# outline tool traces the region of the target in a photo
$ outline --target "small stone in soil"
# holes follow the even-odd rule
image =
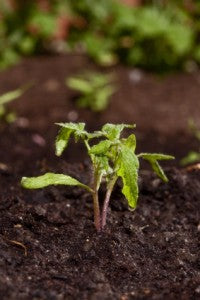
[[[40,135],[38,134],[34,134],[33,136],[32,134],[32,139],[34,143],[42,147],[44,147],[46,143],[45,139]]]
[[[68,120],[71,121],[76,121],[78,118],[78,113],[76,111],[72,110],[73,111],[70,111],[67,115]]]

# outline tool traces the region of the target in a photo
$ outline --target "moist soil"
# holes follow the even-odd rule
[[[66,77],[87,69],[96,68],[85,56],[61,56],[59,57],[42,57],[26,60],[17,66],[0,74],[0,92],[3,93],[34,79],[35,84],[22,98],[12,103],[9,108],[17,111],[19,117],[15,123],[9,125],[2,123],[0,127],[0,256],[0,299],[7,299],[145,299],[200,299],[200,245],[199,241],[200,229],[200,175],[199,164],[192,168],[179,169],[179,160],[190,150],[198,150],[198,144],[187,128],[187,122],[190,117],[199,125],[199,116],[200,72],[189,74],[175,74],[162,78],[133,69],[126,69],[120,66],[105,71],[115,73],[118,89],[106,111],[98,114],[85,110],[77,109],[74,100],[76,94],[68,89],[64,83]],[[91,170],[82,145],[71,143],[62,158],[56,158],[54,154],[54,142],[57,130],[54,122],[85,121],[89,130],[97,129],[106,122],[114,122],[137,123],[138,152],[144,151],[162,152],[175,155],[177,159],[166,170],[169,180],[168,184],[162,182],[143,165],[139,178],[140,194],[138,208],[133,212],[129,211],[125,200],[120,191],[122,185],[119,180],[113,193],[106,230],[100,234],[96,232],[93,223],[92,201],[90,195],[78,188],[51,187],[43,190],[28,191],[21,188],[19,183],[22,176],[33,176],[49,171],[68,174],[87,184],[91,181]],[[101,198],[105,191],[102,187]]]

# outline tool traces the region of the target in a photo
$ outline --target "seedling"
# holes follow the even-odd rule
[[[200,161],[200,148],[199,151],[189,151],[187,155],[180,161],[181,165],[183,166],[194,163]],[[188,121],[188,125],[190,130],[195,138],[199,141],[200,141],[200,131],[197,127],[192,118]]]
[[[16,114],[13,112],[8,112],[6,105],[10,102],[11,102],[16,99],[22,96],[25,91],[29,88],[31,84],[28,84],[18,89],[11,91],[8,92],[0,96],[0,120],[4,120],[8,123],[14,122],[16,118]]]
[[[31,189],[37,189],[52,185],[64,185],[79,186],[90,192],[93,198],[94,214],[94,221],[97,231],[103,230],[106,224],[106,222],[108,207],[112,191],[118,178],[121,177],[123,184],[122,192],[126,198],[131,209],[135,209],[137,204],[138,194],[138,180],[139,158],[142,158],[148,161],[156,173],[164,182],[168,181],[166,176],[158,161],[174,159],[174,157],[172,156],[161,154],[140,153],[139,155],[135,154],[136,142],[136,138],[134,134],[130,134],[127,138],[120,138],[122,131],[126,128],[133,129],[136,125],[116,124],[105,124],[100,131],[96,131],[92,133],[88,133],[85,129],[85,123],[57,123],[61,128],[56,139],[56,155],[60,156],[67,146],[70,138],[73,134],[75,141],[82,139],[87,149],[88,154],[91,160],[93,168],[93,172],[92,181],[90,186],[80,182],[78,180],[67,175],[61,174],[47,173],[38,177],[22,178],[21,183],[24,188]],[[107,189],[105,195],[104,203],[102,208],[100,207],[98,193],[101,183],[105,180]],[[94,138],[98,140],[97,144],[90,145]]]
[[[70,88],[75,90],[79,92],[81,96],[79,97],[77,101],[77,105],[80,107],[88,108],[96,112],[104,110],[107,108],[111,95],[115,92],[115,88],[112,83],[112,76],[107,74],[107,75],[99,73],[89,72],[67,79],[66,83]]]

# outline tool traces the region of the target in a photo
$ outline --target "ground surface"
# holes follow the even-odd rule
[[[120,67],[112,70],[118,77],[119,88],[108,109],[102,114],[95,114],[86,110],[77,110],[73,100],[74,93],[68,90],[63,83],[66,77],[85,68],[94,67],[84,56],[66,57],[36,58],[25,62],[0,74],[0,92],[5,92],[31,80],[35,80],[35,86],[31,89],[19,100],[12,104],[10,108],[16,109],[20,118],[15,124],[9,125],[1,124],[0,129],[0,291],[0,299],[105,299],[200,299],[200,246],[199,242],[200,230],[200,173],[199,169],[187,170],[178,170],[172,167],[168,169],[169,184],[164,184],[148,171],[142,171],[140,175],[140,193],[139,206],[135,212],[129,212],[120,191],[120,181],[114,192],[106,231],[98,236],[94,230],[92,216],[92,205],[90,196],[79,189],[49,188],[45,190],[31,191],[22,190],[19,183],[21,176],[36,175],[49,171],[67,173],[88,184],[91,170],[81,145],[72,145],[62,158],[55,158],[53,143],[57,130],[53,122],[70,121],[77,116],[76,121],[85,121],[90,129],[98,129],[104,122],[123,122],[137,123],[138,151],[146,151],[163,152],[176,155],[177,159],[174,165],[179,165],[179,159],[192,149],[197,150],[199,145],[187,130],[187,120],[191,117],[199,124],[199,115],[200,73],[172,75],[163,79],[134,70],[126,70]],[[27,252],[25,257],[23,245],[25,245]],[[69,165],[73,161],[80,164]]]

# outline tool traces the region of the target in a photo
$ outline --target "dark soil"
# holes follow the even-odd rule
[[[72,143],[62,158],[56,158],[54,154],[54,141],[57,129],[53,122],[70,121],[86,121],[88,129],[98,129],[104,122],[116,122],[137,123],[138,152],[143,151],[163,152],[176,155],[177,161],[170,166],[179,166],[179,160],[190,150],[198,150],[199,144],[187,129],[187,120],[192,117],[199,126],[200,96],[200,72],[189,74],[175,74],[162,79],[136,70],[129,70],[119,67],[112,70],[118,77],[119,90],[113,98],[109,107],[104,113],[95,114],[87,110],[77,109],[73,100],[75,94],[64,85],[64,78],[86,68],[95,68],[86,58],[81,56],[60,56],[62,57],[37,58],[25,61],[18,66],[0,74],[0,93],[16,88],[28,81],[35,80],[35,85],[20,99],[8,106],[17,111],[19,118],[13,125],[0,124],[0,130],[0,299],[93,299],[200,299],[200,245],[199,241],[200,229],[200,168],[189,170],[178,170],[172,167],[167,170],[170,184],[163,184],[151,172],[142,170],[140,176],[140,196],[138,208],[135,212],[128,211],[125,201],[120,192],[120,181],[114,191],[106,231],[100,234],[96,234],[93,222],[91,196],[77,188],[49,188],[44,190],[28,191],[22,189],[19,184],[21,176],[38,175],[48,171],[61,172],[74,176],[83,182],[88,183],[90,176],[90,166],[86,160],[82,145],[76,145]],[[79,164],[67,164],[79,161]]]
[[[1,299],[122,299],[200,299],[200,237],[200,171],[179,171],[171,169],[167,173],[170,180],[169,184],[164,184],[149,173],[141,174],[139,206],[135,212],[128,211],[118,185],[113,194],[106,231],[98,235],[93,225],[92,214],[92,202],[90,196],[79,189],[54,188],[32,191],[23,191],[18,184],[20,177],[2,173],[0,178],[1,194],[0,217],[1,221],[0,236],[0,291]],[[64,172],[75,176],[84,182],[88,182],[88,169],[84,170],[84,166],[80,165],[72,168],[64,163],[57,168]],[[27,249],[27,256],[25,256],[23,247],[11,241],[23,242]]]

